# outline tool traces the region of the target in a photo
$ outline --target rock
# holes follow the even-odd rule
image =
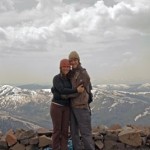
[[[11,146],[17,143],[17,139],[15,135],[14,134],[13,130],[9,130],[6,134],[6,140],[8,144],[8,146]]]
[[[24,130],[25,131],[21,130],[17,135],[17,139],[21,141],[22,140],[29,139],[35,136],[36,136],[36,135],[35,131],[31,130],[26,131]]]
[[[132,129],[127,129],[129,130],[124,130],[121,132],[120,132],[118,136],[119,136],[119,140],[123,143],[136,147],[143,145],[142,144],[142,139],[140,135],[140,132],[138,130]]]
[[[5,136],[2,136],[0,140],[0,149],[7,149],[8,147],[7,143],[6,138]]]
[[[104,136],[104,140],[112,140],[117,142],[118,140],[118,134],[110,132],[106,132],[108,133]]]
[[[39,150],[39,148],[37,146],[33,145],[28,145],[27,147],[26,145],[26,150]]]
[[[22,144],[16,143],[18,144],[15,144],[12,148],[11,146],[10,150],[25,150],[26,149],[24,145]]]
[[[41,128],[37,129],[37,134],[39,135],[43,135],[52,136],[52,129],[51,131],[48,129],[44,128]]]
[[[39,139],[38,136],[36,136],[32,138],[29,140],[29,142],[31,145],[35,145],[39,143]]]
[[[24,140],[20,140],[20,143],[24,145],[28,145],[29,143],[29,139],[22,139]]]
[[[105,145],[103,150],[124,150],[125,148],[124,144],[120,143],[110,140],[106,140],[104,143],[104,145]]]
[[[100,140],[96,141],[95,140],[95,144],[97,147],[98,148],[101,150],[103,149],[104,145]]]
[[[52,139],[44,135],[43,135],[39,137],[39,147],[44,147],[50,145],[52,145]]]
[[[109,130],[113,130],[122,129],[121,125],[119,124],[114,124],[107,129]]]

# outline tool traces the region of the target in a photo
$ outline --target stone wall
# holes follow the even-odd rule
[[[115,124],[108,128],[109,127],[103,126],[98,126],[92,129],[93,139],[95,146],[96,150],[150,150],[150,127],[137,126],[133,125],[128,125],[122,128],[119,124]],[[19,129],[15,131],[11,129],[4,134],[0,131],[0,150],[51,150],[52,140],[51,138],[52,134],[52,130],[44,129],[45,128],[41,128],[35,131],[33,130],[27,130]],[[70,146],[69,150],[71,150],[72,145],[68,145]],[[70,139],[70,133],[67,138]],[[84,146],[83,145],[83,150],[84,150]],[[81,140],[82,142],[82,137]]]
[[[119,124],[114,124],[116,125],[113,125],[109,128],[108,128],[104,126],[99,126],[93,129],[93,137],[95,144],[96,149],[99,150],[150,150],[150,127],[137,126],[133,125],[128,125],[122,128]]]

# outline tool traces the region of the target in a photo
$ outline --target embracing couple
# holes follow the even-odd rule
[[[62,59],[60,62],[60,73],[53,78],[53,86],[51,90],[53,94],[53,96],[50,108],[50,113],[52,120],[53,125],[52,144],[52,149],[55,150],[68,150],[67,146],[68,140],[68,135],[69,125],[70,125],[72,141],[73,143],[73,149],[76,150],[82,150],[81,142],[81,138],[84,146],[84,150],[95,150],[93,141],[92,137],[91,118],[91,114],[88,99],[89,101],[90,83],[90,78],[86,70],[87,69],[82,68],[79,55],[76,51],[72,51],[69,55],[69,59]]]

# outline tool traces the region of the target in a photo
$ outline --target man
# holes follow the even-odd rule
[[[80,93],[77,97],[71,99],[71,133],[73,144],[74,150],[80,150],[82,149],[80,141],[80,133],[81,135],[82,141],[84,145],[84,149],[87,150],[95,150],[93,142],[91,130],[92,130],[91,125],[91,116],[88,102],[89,96],[90,78],[86,70],[87,69],[82,68],[80,61],[80,58],[77,52],[76,51],[72,51],[69,55],[69,60],[72,67],[71,77],[71,81],[73,88],[74,88],[80,85],[83,85],[85,89],[84,92]]]

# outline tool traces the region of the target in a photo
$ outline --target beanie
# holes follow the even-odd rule
[[[79,55],[76,51],[72,51],[69,55],[69,60],[74,59],[78,59],[80,62],[80,58]]]
[[[70,67],[70,64],[68,59],[62,59],[60,62],[60,68],[63,67]]]

